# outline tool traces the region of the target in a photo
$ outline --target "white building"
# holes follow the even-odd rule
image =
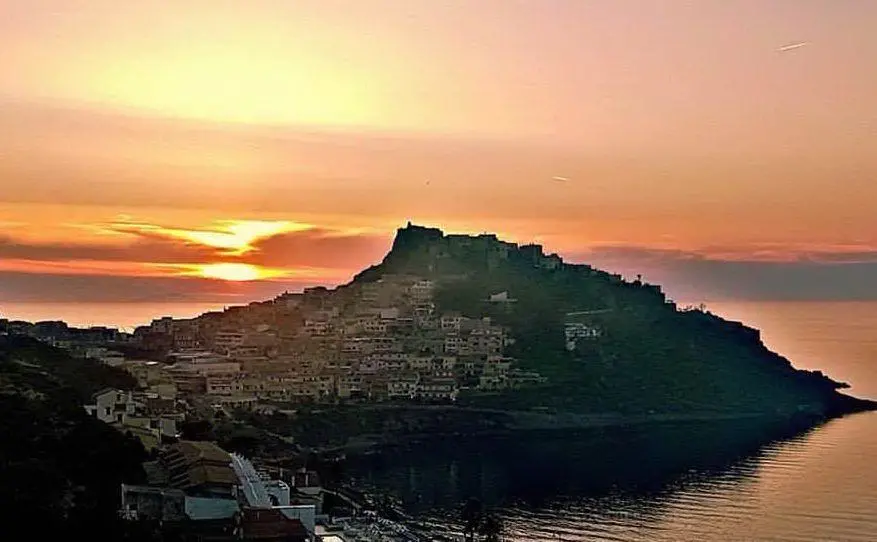
[[[513,303],[517,301],[516,299],[512,299],[507,291],[503,291],[498,293],[490,295],[488,301],[492,303]]]
[[[580,322],[567,322],[565,325],[565,335],[566,347],[568,351],[574,351],[579,341],[584,340],[593,340],[602,336],[602,329],[598,326],[592,324]]]
[[[387,383],[388,393],[388,397],[393,398],[413,399],[416,395],[418,388],[419,376],[415,374],[413,375],[401,375],[392,379]]]
[[[127,420],[128,416],[133,416],[136,411],[136,404],[134,400],[132,392],[106,388],[92,395],[92,403],[85,406],[85,409],[88,414],[97,418],[105,423],[123,423]]]
[[[446,315],[443,315],[440,320],[440,329],[443,331],[460,331],[462,325],[466,318],[460,315],[456,314],[450,314]]]
[[[425,279],[416,281],[409,289],[409,294],[414,302],[417,303],[426,302],[432,299],[435,285],[434,281]]]

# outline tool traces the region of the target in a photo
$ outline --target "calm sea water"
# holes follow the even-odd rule
[[[506,541],[790,541],[876,541],[877,530],[877,413],[866,413],[835,420],[800,434],[790,434],[787,428],[743,423],[689,424],[544,435],[454,443],[434,443],[425,448],[364,460],[351,468],[361,483],[396,496],[407,510],[424,519],[435,533],[455,533],[460,503],[475,495],[504,518]],[[709,310],[762,328],[765,342],[800,367],[817,368],[852,385],[852,393],[877,399],[877,303],[712,303]]]
[[[34,322],[44,320],[62,320],[73,326],[79,327],[100,326],[110,326],[130,331],[140,325],[149,324],[152,319],[170,315],[175,318],[191,318],[208,311],[223,310],[224,306],[221,302],[213,303],[4,303],[0,302],[0,317]]]

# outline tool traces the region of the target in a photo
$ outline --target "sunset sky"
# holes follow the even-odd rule
[[[17,315],[17,307],[42,303],[185,302],[212,304],[247,301],[312,284],[337,284],[385,254],[395,229],[409,220],[455,232],[494,232],[513,241],[536,241],[565,256],[665,284],[672,295],[689,299],[877,299],[877,2],[854,0],[148,0],[0,0],[0,313]]]

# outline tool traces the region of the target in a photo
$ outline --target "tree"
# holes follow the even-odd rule
[[[481,522],[483,514],[483,508],[481,502],[474,498],[470,498],[464,506],[461,512],[461,519],[463,523],[464,534],[466,542],[472,542]]]

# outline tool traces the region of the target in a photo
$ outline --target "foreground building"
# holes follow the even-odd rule
[[[143,465],[149,477],[149,486],[121,485],[121,516],[127,520],[159,525],[164,533],[184,536],[187,540],[208,541],[241,540],[275,542],[311,542],[316,540],[316,507],[312,504],[301,504],[292,500],[290,486],[279,480],[270,480],[259,474],[247,458],[226,452],[211,442],[181,441],[161,451],[158,460]]]

